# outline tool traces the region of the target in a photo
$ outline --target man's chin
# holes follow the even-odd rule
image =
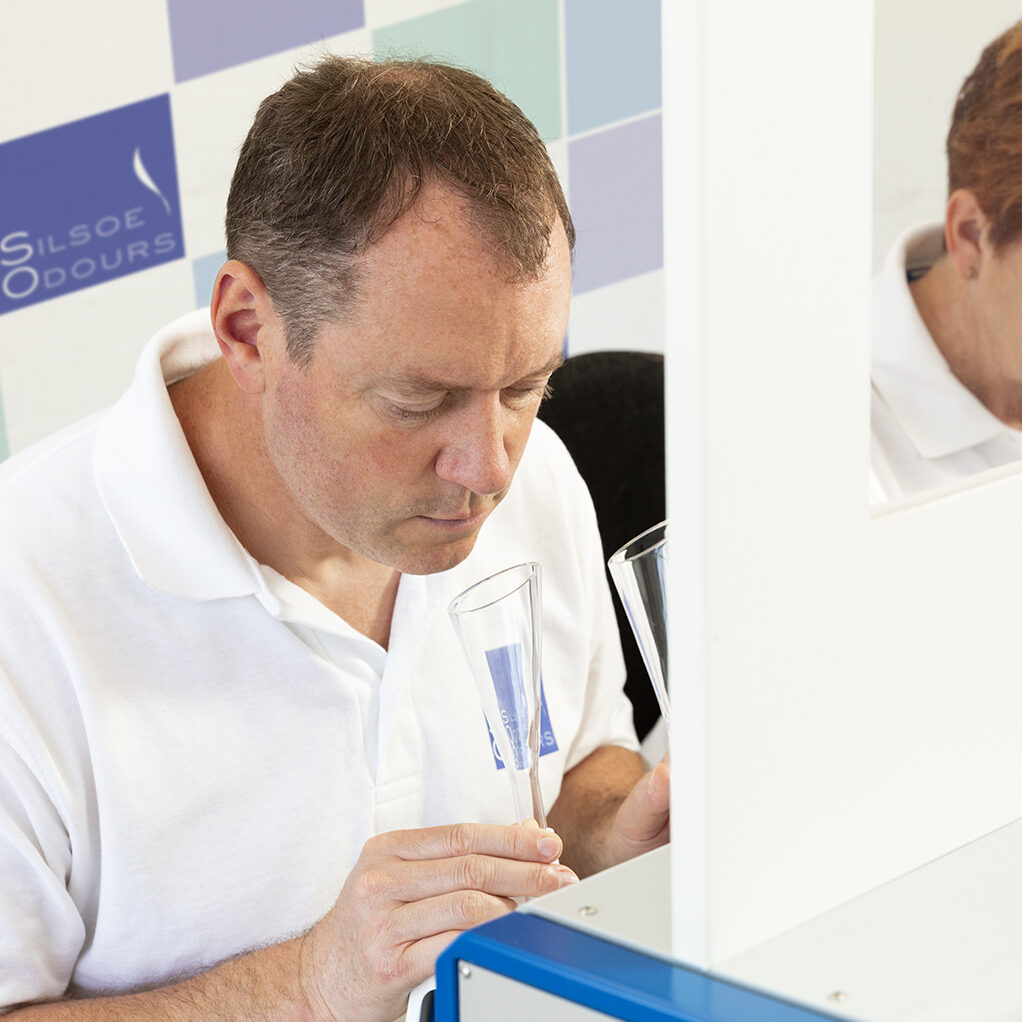
[[[424,549],[405,548],[400,554],[400,562],[392,565],[404,574],[415,575],[424,575],[437,574],[455,567],[466,559],[474,548],[478,535],[477,531],[449,542],[435,545]]]
[[[458,566],[471,553],[475,546],[476,537],[474,536],[469,540],[461,540],[450,545],[418,554],[409,554],[408,567],[398,568],[405,574],[437,574]]]

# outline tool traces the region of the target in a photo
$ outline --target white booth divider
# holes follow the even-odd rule
[[[1014,471],[973,478],[966,488],[874,514],[868,506],[868,302],[872,269],[872,0],[664,0],[665,255],[671,699],[672,703],[672,865],[674,954],[693,965],[713,966],[1022,816],[1022,684],[1016,655],[1022,562],[1022,479]]]

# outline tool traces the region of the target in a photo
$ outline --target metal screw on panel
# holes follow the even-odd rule
[[[593,906],[585,905],[578,908],[578,914],[584,917],[595,916],[598,912],[598,908]]]
[[[827,999],[839,1003],[846,1003],[849,999],[849,994],[842,991],[834,991],[827,995]]]
[[[467,979],[472,976],[472,972],[470,967],[464,963],[459,964],[459,973],[462,978]]]

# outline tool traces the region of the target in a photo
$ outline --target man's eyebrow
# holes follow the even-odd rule
[[[407,394],[430,394],[442,391],[458,393],[471,389],[459,384],[448,383],[441,379],[420,374],[406,375],[395,374],[388,377],[386,381],[389,385],[397,387]],[[559,352],[556,356],[540,367],[524,375],[521,379],[525,380],[536,377],[542,377],[551,374],[563,365],[565,360],[563,353]]]
[[[564,351],[556,353],[558,354],[546,364],[536,375],[543,375],[548,373],[552,373],[564,365],[565,361]]]
[[[555,356],[544,365],[531,372],[524,375],[521,379],[525,380],[536,377],[540,377],[550,375],[563,365],[565,360],[564,356],[562,352],[558,352]]]

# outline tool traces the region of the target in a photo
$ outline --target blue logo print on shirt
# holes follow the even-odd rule
[[[486,656],[502,721],[517,769],[526,769],[528,765],[528,734],[530,721],[522,693],[523,675],[521,645],[517,643],[487,651]],[[552,729],[543,686],[541,680],[540,691],[540,756],[557,751],[558,745]],[[497,770],[505,769],[489,720],[487,726],[491,749]]]

